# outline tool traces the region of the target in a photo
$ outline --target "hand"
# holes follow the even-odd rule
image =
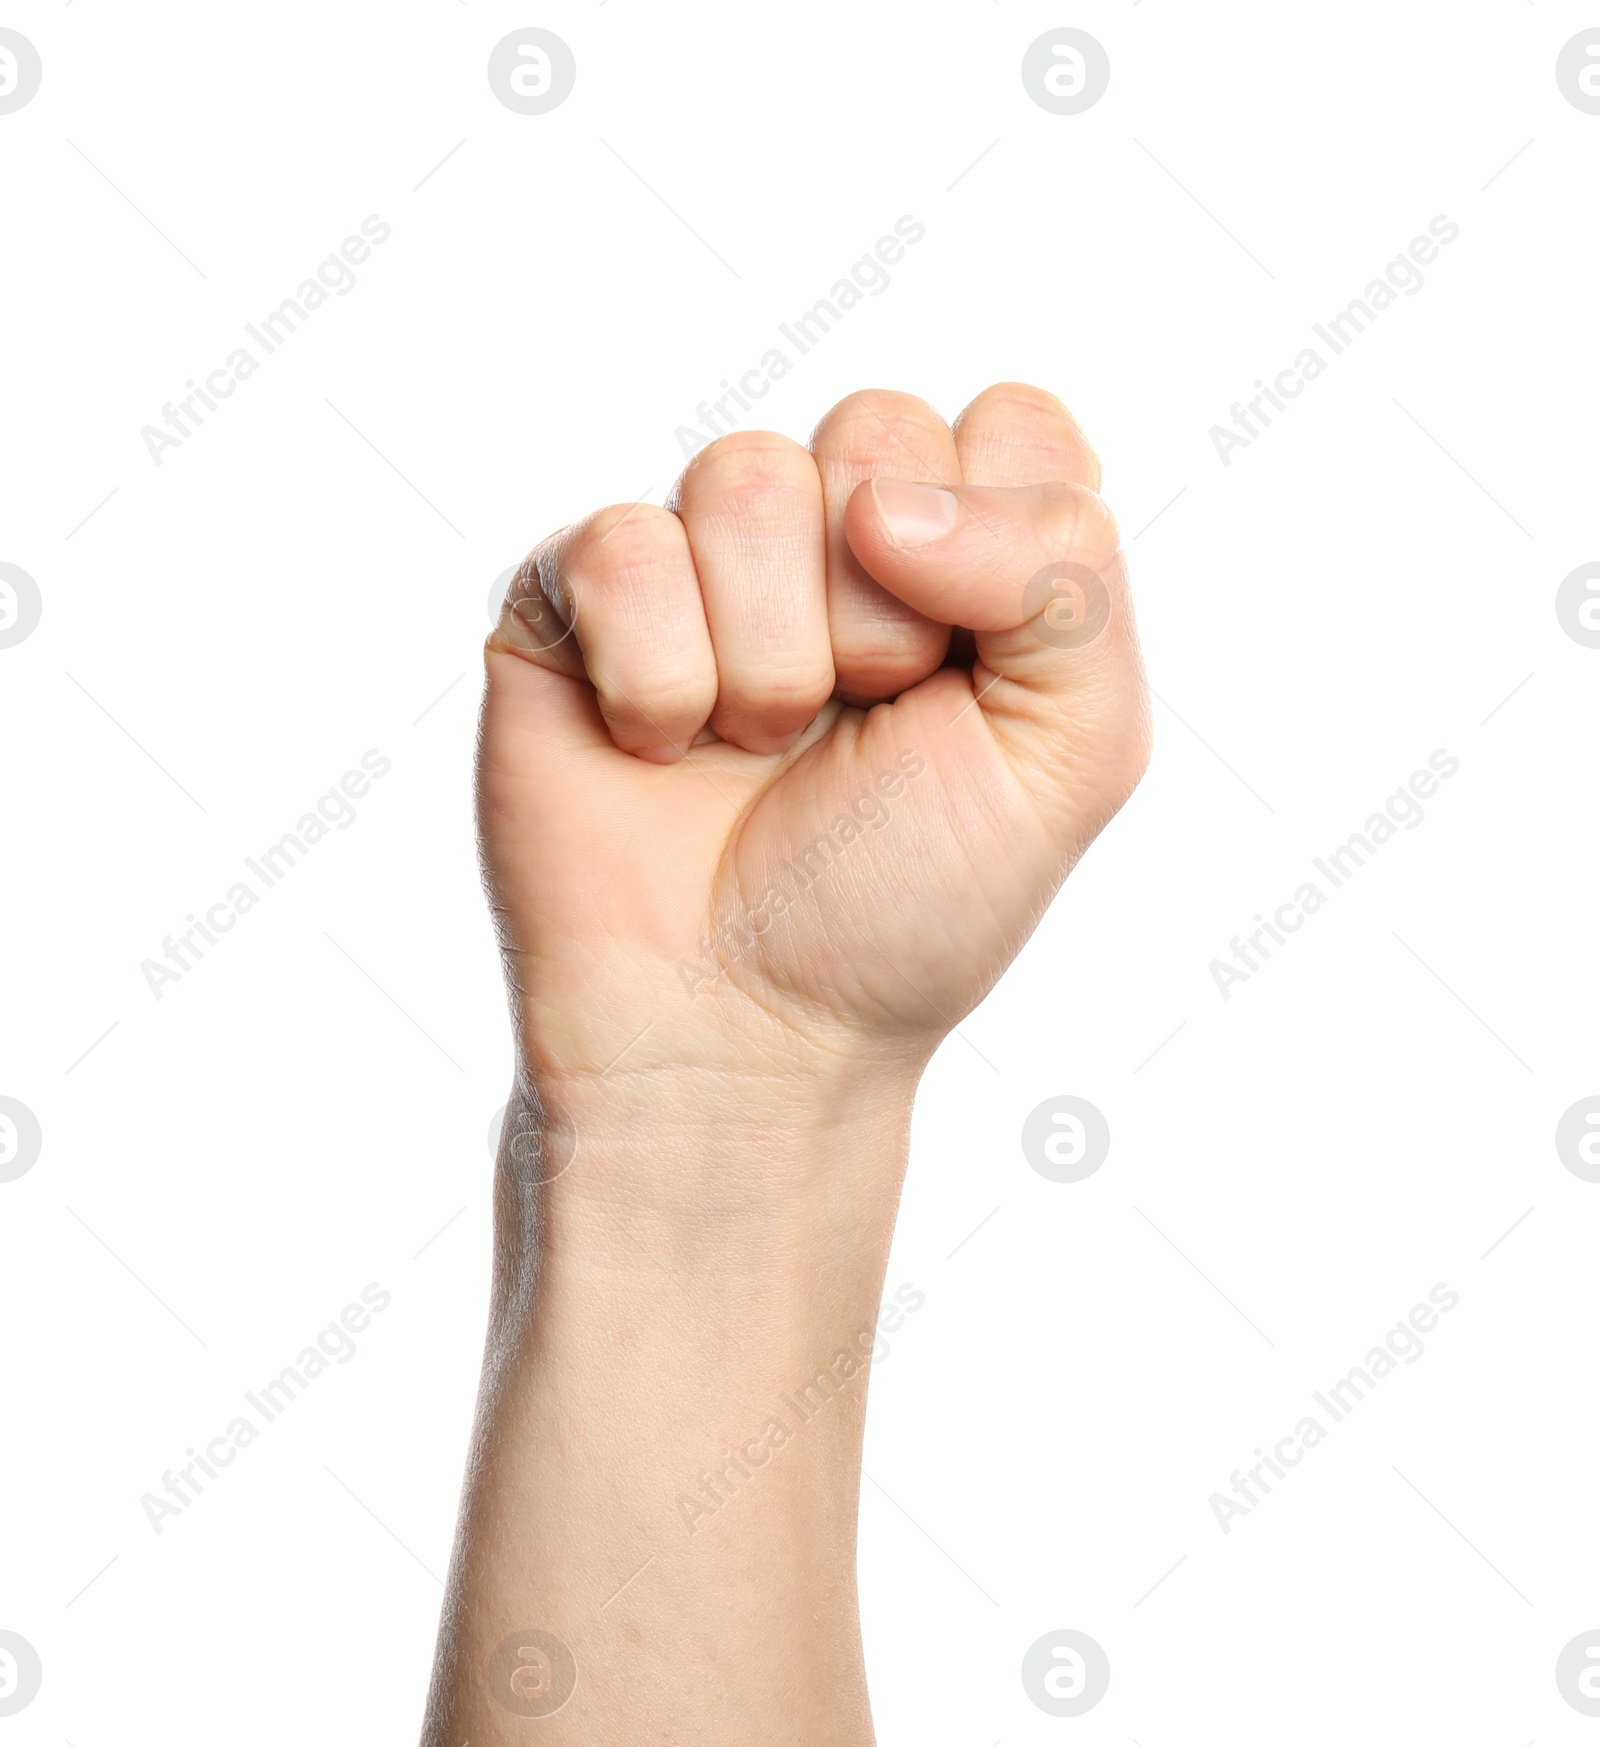
[[[529,1068],[540,1083],[587,1081],[628,1051],[628,1067],[798,1078],[826,1063],[904,1062],[917,1072],[944,1033],[982,998],[1018,950],[1079,855],[1131,792],[1147,762],[1148,716],[1124,568],[1095,458],[1061,402],[1037,389],[1002,383],[975,399],[952,428],[917,398],[875,390],[850,396],[824,418],[807,450],[773,433],[730,434],[693,457],[665,510],[644,504],[603,509],[544,541],[521,566],[488,649],[479,788],[483,849]]]
[[[539,1730],[552,1747],[601,1740],[870,1747],[872,1733],[855,1601],[855,1522],[867,1384],[917,1075],[944,1032],[992,986],[1085,846],[1127,796],[1144,767],[1148,723],[1123,569],[1094,459],[1060,403],[1036,390],[1004,385],[981,395],[951,430],[921,401],[882,392],[852,396],[822,421],[809,452],[772,434],[731,435],[695,457],[667,509],[606,509],[545,542],[522,567],[490,644],[479,775],[483,851],[519,1022],[520,1071],[496,1173],[497,1268],[480,1410],[425,1737],[430,1747],[511,1739],[502,1654],[529,1627],[558,1639],[581,1676]]]

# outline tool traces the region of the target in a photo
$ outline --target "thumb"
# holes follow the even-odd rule
[[[1119,792],[1111,805],[1119,805],[1145,766],[1148,712],[1125,567],[1115,522],[1105,501],[1085,486],[1060,482],[1020,487],[934,486],[879,478],[858,486],[847,505],[844,531],[863,567],[890,592],[931,619],[975,632],[977,657],[971,681],[978,708],[1010,752],[1042,775],[1069,776],[1079,792],[1085,776],[1103,775]]]

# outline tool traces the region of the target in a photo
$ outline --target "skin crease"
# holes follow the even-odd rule
[[[915,397],[878,390],[850,396],[824,418],[807,449],[767,432],[728,435],[694,456],[668,506],[604,509],[545,541],[521,567],[489,646],[479,753],[479,816],[485,874],[508,978],[519,1065],[497,1172],[495,1285],[483,1384],[423,1741],[426,1747],[513,1742],[866,1747],[873,1739],[856,1617],[855,1528],[867,1370],[918,1078],[941,1039],[994,985],[1083,851],[1130,794],[1148,760],[1149,716],[1118,539],[1089,446],[1061,402],[1037,388],[1002,383],[979,396],[951,427]],[[1067,560],[1100,577],[1110,617],[1096,637],[1062,648],[1030,578]],[[517,1654],[535,1631],[567,1647],[577,1684],[566,1697],[562,1663]],[[562,1707],[536,1721],[506,1706],[519,1690]]]

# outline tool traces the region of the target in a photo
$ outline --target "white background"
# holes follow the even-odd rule
[[[503,997],[475,868],[468,782],[489,586],[540,535],[601,502],[662,499],[682,459],[674,431],[908,212],[928,235],[762,403],[762,420],[796,437],[856,387],[910,389],[950,416],[990,380],[1020,377],[1060,392],[1096,441],[1128,544],[1158,715],[1154,767],[1012,970],[927,1076],[890,1280],[926,1293],[874,1375],[862,1527],[863,1609],[880,1739],[917,1744],[1592,1740],[1552,1678],[1559,1648],[1600,1623],[1594,1483],[1597,1189],[1562,1168],[1552,1137],[1562,1111],[1599,1090],[1594,899],[1599,655],[1562,633],[1554,590],[1596,550],[1600,122],[1559,95],[1555,55],[1598,11],[1558,0],[1310,7],[909,0],[816,8],[484,1],[217,8],[19,0],[0,17],[41,52],[40,95],[0,121],[1,555],[37,580],[43,621],[0,659],[6,886],[0,1088],[40,1118],[41,1160],[0,1192],[0,1623],[39,1649],[44,1689],[0,1734],[20,1745],[407,1740],[420,1717],[486,1315],[490,1123],[511,1073]],[[372,1280],[394,1299],[338,1364],[157,1536],[139,1503]],[[1207,1503],[1442,1280],[1461,1305],[1263,1504],[1224,1535]],[[1461,770],[1259,975],[1222,999],[1207,968],[1442,747]],[[394,765],[338,830],[157,1002],[139,969],[373,747]],[[1255,443],[1222,466],[1207,432],[1443,213],[1461,236]],[[372,213],[394,232],[337,296],[157,468],[139,436]],[[1109,1696],[1072,1723],[1037,1711],[1018,1678],[1026,1647],[1061,1626],[1089,1632],[1111,1658]],[[1060,1092],[1091,1099],[1112,1125],[1109,1162],[1078,1186],[1045,1182],[1020,1153],[1023,1117]],[[544,117],[503,108],[484,77],[491,46],[525,24],[556,30],[577,55],[575,95]],[[1109,95],[1073,118],[1031,103],[1018,73],[1028,43],[1062,23],[1093,31],[1112,59]]]

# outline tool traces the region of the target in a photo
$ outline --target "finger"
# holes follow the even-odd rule
[[[912,395],[873,389],[848,396],[825,415],[811,438],[811,447],[822,482],[826,519],[828,624],[838,693],[858,705],[895,697],[936,670],[944,658],[950,632],[883,588],[861,565],[845,538],[845,509],[857,485],[878,475],[958,484],[962,476],[951,429],[932,408]]]
[[[926,615],[974,629],[977,653],[969,700],[1040,785],[1064,793],[1072,787],[1074,754],[1095,743],[1109,769],[1125,763],[1128,788],[1143,766],[1146,723],[1139,663],[1117,530],[1107,505],[1087,487],[1062,482],[1014,488],[963,486],[958,494],[936,486],[879,479],[856,489],[845,522],[852,549],[873,576]]]
[[[953,431],[962,477],[969,485],[1018,486],[1064,481],[1100,490],[1101,466],[1085,435],[1062,402],[1044,389],[1007,381],[984,390],[960,413]]]
[[[603,509],[544,543],[518,571],[501,624],[505,643],[543,668],[588,677],[612,740],[619,748],[656,763],[680,758],[708,719],[717,693],[716,667],[696,576],[683,524],[667,510],[643,504]]]
[[[715,656],[717,693],[709,724],[719,737],[757,753],[785,751],[815,716],[834,688],[827,627],[822,491],[814,461],[802,447],[773,433],[749,432],[723,437],[695,456],[679,481],[673,502],[687,532]]]
[[[524,558],[514,572],[501,605],[500,616],[488,642],[491,649],[515,653],[548,670],[585,679],[582,658],[554,580],[559,572],[559,556],[571,528],[564,528],[547,537]],[[546,576],[552,579],[552,587],[545,588]]]
[[[874,577],[929,616],[968,627],[991,641],[1025,631],[1050,603],[1029,594],[1029,584],[1046,567],[1073,564],[1098,574],[1118,552],[1118,534],[1107,504],[1086,487],[1064,483],[1005,488],[963,485],[957,492],[934,485],[879,478],[856,489],[847,511],[846,528],[852,549]],[[1068,647],[1040,638],[1041,647]]]

